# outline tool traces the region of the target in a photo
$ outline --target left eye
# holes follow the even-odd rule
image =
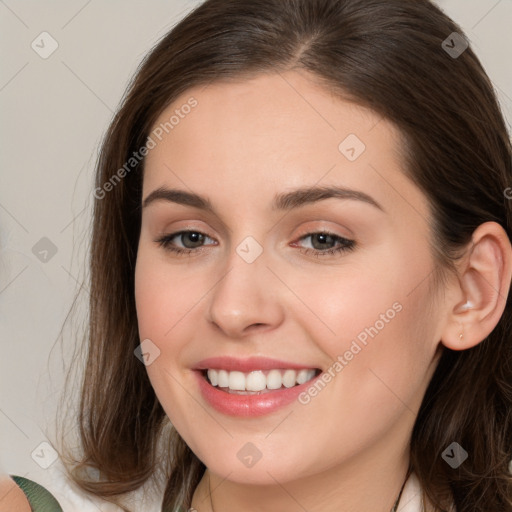
[[[322,256],[328,254],[332,254],[343,251],[347,251],[353,249],[355,245],[355,241],[330,233],[324,232],[309,233],[298,240],[303,240],[310,239],[310,247],[304,247],[304,251],[307,253],[311,252],[316,254],[318,256]]]
[[[310,249],[313,249],[319,251],[325,251],[335,249],[330,245],[336,245],[337,242],[345,249],[350,247],[353,241],[347,239],[336,235],[324,232],[318,232],[305,235],[299,240],[311,239],[311,245]]]

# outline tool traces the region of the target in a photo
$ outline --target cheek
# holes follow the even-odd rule
[[[173,339],[173,332],[190,311],[194,303],[198,302],[201,296],[200,292],[195,285],[194,280],[186,277],[184,272],[176,272],[158,258],[142,248],[139,252],[135,273],[135,297],[140,337],[154,339],[157,344]],[[173,343],[180,341],[174,338]]]
[[[383,254],[350,267],[350,271],[342,272],[336,277],[319,275],[312,279],[297,278],[294,289],[301,297],[306,297],[312,312],[302,324],[331,362],[330,371],[335,377],[333,391],[351,404],[350,410],[364,412],[369,404],[400,405],[397,395],[406,403],[415,403],[424,390],[436,346],[436,310],[426,307],[431,301],[427,278],[432,264],[426,250],[423,258],[410,259],[407,249],[392,255]]]
[[[318,327],[315,343],[327,354],[332,362],[326,373],[331,373],[333,377],[320,391],[310,388],[307,396],[302,396],[304,410],[315,412],[300,419],[307,429],[318,428],[316,417],[330,418],[322,428],[325,439],[352,439],[350,447],[341,441],[324,456],[323,463],[333,463],[340,458],[379,441],[386,430],[403,419],[410,429],[431,375],[431,363],[435,346],[432,341],[435,337],[432,312],[424,310],[429,298],[426,286],[419,287],[411,293],[417,282],[415,269],[402,267],[400,276],[366,270],[356,279],[346,277],[338,286],[309,288],[308,304],[315,304],[323,322],[311,321],[307,327],[312,334],[315,330],[313,324]]]
[[[142,244],[139,248],[135,273],[135,297],[140,340],[149,339],[159,350],[159,357],[146,369],[157,394],[166,403],[181,402],[182,389],[178,383],[190,379],[190,371],[188,367],[186,353],[198,336],[199,323],[204,317],[203,302],[208,291],[213,286],[215,279],[197,269],[180,265],[170,265],[165,254],[161,255]],[[187,398],[186,393],[183,398]]]
[[[146,368],[148,375],[156,394],[169,415],[166,405],[170,403],[179,403],[179,398],[175,395],[179,390],[175,387],[176,378],[181,379],[180,370],[180,355],[186,343],[186,338],[177,334],[187,313],[190,308],[187,293],[187,287],[179,286],[167,268],[159,262],[158,258],[141,248],[139,251],[135,273],[135,296],[138,326],[140,340],[151,340],[149,346],[157,356]]]
[[[316,283],[308,281],[301,292],[315,307],[328,329],[321,332],[329,332],[324,338],[326,350],[331,356],[337,356],[353,348],[354,353],[358,349],[354,342],[361,347],[358,358],[368,357],[368,364],[392,359],[396,356],[421,358],[421,351],[431,352],[428,343],[432,339],[437,313],[432,309],[427,310],[425,306],[431,302],[429,287],[433,263],[425,239],[409,235],[396,236],[394,244],[383,244],[374,250],[360,253],[339,276],[325,275]]]
[[[418,295],[408,295],[409,282],[413,282],[410,275],[397,275],[393,271],[362,264],[353,266],[345,272],[319,274],[309,277],[298,275],[292,286],[297,295],[305,298],[304,302],[310,310],[304,316],[303,322],[307,322],[307,328],[314,340],[321,344],[326,353],[333,358],[349,350],[352,342],[357,341],[361,347],[369,347],[372,340],[392,337],[398,343],[404,338],[396,336],[397,331],[404,327],[404,319],[418,311],[416,303],[424,300]],[[394,330],[395,336],[388,336]]]
[[[177,272],[170,272],[168,266],[162,263],[157,256],[139,248],[135,273],[135,297],[140,340],[149,339],[159,349],[159,355],[145,368],[154,390],[168,417],[180,432],[187,432],[189,428],[184,411],[191,417],[194,413],[194,408],[190,406],[190,397],[179,382],[188,377],[183,374],[184,370],[179,363],[183,349],[187,344],[187,337],[180,331],[185,323],[192,304],[198,300],[193,284],[180,279]]]

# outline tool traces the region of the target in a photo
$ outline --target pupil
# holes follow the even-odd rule
[[[204,236],[199,233],[195,232],[188,232],[187,235],[190,240],[192,240],[192,245],[195,246],[194,244],[200,244],[202,241],[202,237]],[[187,246],[187,244],[183,244],[186,246]]]
[[[330,240],[332,243],[332,238],[330,235],[326,234],[318,234],[313,237],[313,245],[315,248],[319,248],[321,249],[326,247],[322,247],[322,243],[323,244],[329,243]],[[315,244],[314,242],[315,240],[319,240],[320,244]],[[320,245],[320,247],[317,246]]]

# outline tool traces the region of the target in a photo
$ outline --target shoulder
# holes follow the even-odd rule
[[[26,496],[12,478],[7,475],[2,473],[0,476],[0,512],[10,512],[14,510],[18,512],[31,512],[31,508]]]
[[[18,500],[16,507],[24,507],[23,510],[29,510],[32,512],[62,512],[61,506],[52,494],[42,486],[29,479],[14,475],[10,475],[10,478],[23,493],[26,497],[25,501],[19,492],[16,499]]]

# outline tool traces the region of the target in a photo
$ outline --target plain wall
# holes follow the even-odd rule
[[[93,186],[93,170],[100,141],[130,78],[143,56],[197,1],[174,0],[143,2],[112,0],[108,2],[76,0],[47,2],[6,0],[0,3],[0,36],[2,45],[0,80],[1,132],[0,203],[0,334],[2,350],[0,361],[0,463],[5,471],[39,481],[43,470],[31,455],[44,442],[63,384],[62,357],[68,355],[79,338],[68,332],[64,339],[64,353],[57,337],[85,271]],[[495,85],[509,125],[512,119],[512,69],[510,65],[512,48],[512,0],[439,0],[441,7],[462,26]],[[48,51],[54,43],[46,36],[38,37],[45,30],[58,44],[56,51],[45,60],[30,46],[34,40],[39,52]]]

